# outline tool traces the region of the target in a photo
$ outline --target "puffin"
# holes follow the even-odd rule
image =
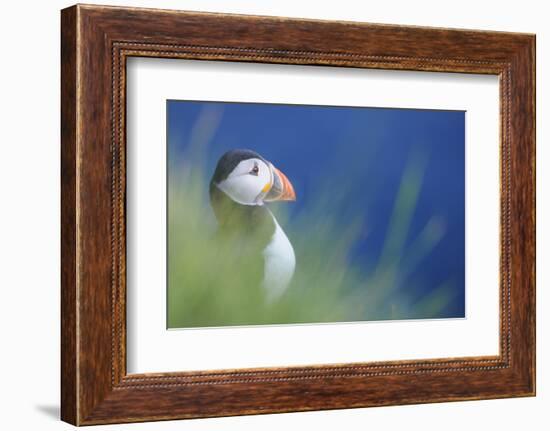
[[[233,248],[235,253],[243,256],[242,265],[247,265],[248,269],[252,266],[257,277],[255,281],[263,290],[267,303],[279,299],[288,287],[294,274],[296,263],[295,252],[290,241],[275,217],[266,204],[275,201],[296,201],[296,196],[293,186],[287,177],[270,162],[253,150],[245,149],[233,149],[226,152],[218,161],[209,186],[210,203],[218,225],[218,235],[240,245]]]

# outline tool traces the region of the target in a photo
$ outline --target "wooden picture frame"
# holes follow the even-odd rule
[[[82,425],[405,404],[525,396],[535,395],[535,35],[525,34],[415,27],[111,7],[78,5],[62,10],[61,41],[62,236],[61,419],[76,425]],[[125,64],[130,56],[334,66],[342,67],[491,74],[500,76],[501,219],[500,224],[500,355],[488,357],[469,357],[279,368],[145,374],[126,374],[125,153]]]

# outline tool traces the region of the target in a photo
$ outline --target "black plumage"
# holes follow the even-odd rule
[[[225,153],[219,160],[212,178],[211,184],[213,182],[218,184],[227,178],[237,165],[242,161],[254,158],[261,160],[268,164],[268,163],[264,158],[254,151],[246,149],[234,149],[236,150],[231,150]]]

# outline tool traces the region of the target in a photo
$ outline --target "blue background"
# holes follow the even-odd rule
[[[381,253],[397,192],[407,164],[418,155],[425,159],[422,184],[406,241],[412,241],[435,215],[444,225],[444,235],[433,251],[417,265],[410,277],[416,281],[409,286],[419,298],[449,280],[454,291],[444,317],[465,317],[465,112],[455,111],[312,106],[238,103],[167,101],[168,160],[173,162],[185,157],[200,115],[210,118],[213,128],[209,137],[205,163],[207,173],[212,173],[220,156],[229,149],[248,148],[255,150],[286,174],[294,185],[298,199],[291,207],[291,217],[307,207],[310,197],[323,192],[328,183],[336,194],[333,207],[327,209],[345,223],[354,215],[360,214],[366,221],[365,238],[359,241],[350,258],[366,263],[376,262]]]

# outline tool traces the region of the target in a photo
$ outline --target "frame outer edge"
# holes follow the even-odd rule
[[[77,287],[77,210],[78,201],[77,178],[77,142],[78,66],[78,6],[72,6],[61,11],[61,177],[61,329],[61,395],[60,412],[61,420],[74,425],[79,424],[78,357],[78,335],[77,316],[78,312]]]
[[[525,80],[527,91],[526,102],[530,115],[526,116],[526,128],[528,132],[528,145],[530,153],[528,158],[526,171],[528,171],[526,181],[530,183],[530,188],[528,196],[526,197],[531,213],[529,219],[530,223],[527,235],[530,240],[529,249],[529,259],[526,261],[531,265],[528,269],[530,274],[530,285],[526,288],[529,304],[528,326],[529,340],[529,347],[527,350],[529,354],[528,363],[528,388],[527,392],[528,396],[536,396],[536,282],[536,163],[536,35],[527,36],[527,46],[525,50],[525,59],[523,63],[527,69]]]
[[[535,36],[531,35],[526,37],[522,46],[517,49],[512,62],[512,97],[513,101],[511,126],[513,138],[512,153],[512,186],[513,190],[512,213],[512,284],[516,298],[513,302],[512,312],[515,316],[513,335],[515,346],[512,357],[516,376],[516,382],[521,389],[521,394],[525,396],[536,396],[536,245],[536,180],[535,167],[536,163],[535,106],[536,89],[535,75],[536,71]]]
[[[537,187],[536,180],[536,36],[535,34],[528,37],[527,50],[527,63],[530,69],[527,79],[529,87],[528,103],[531,110],[530,122],[527,126],[530,132],[529,137],[529,144],[531,148],[531,157],[529,161],[529,179],[532,184],[532,188],[530,196],[528,196],[531,206],[531,227],[532,243],[530,251],[532,264],[530,270],[532,279],[532,283],[529,287],[529,295],[531,311],[529,318],[530,331],[530,349],[529,378],[530,376],[529,393],[530,396],[536,396],[536,368],[537,364],[536,355],[536,280],[536,208],[536,191]]]
[[[536,139],[536,67],[536,35],[533,35],[530,43],[530,54],[532,62],[532,74],[531,78],[533,84],[531,100],[532,108],[532,144],[533,142],[532,169],[533,188],[532,197],[533,206],[532,213],[532,217],[534,242],[532,275],[534,284],[532,294],[533,310],[533,314],[531,322],[532,326],[532,339],[533,343],[532,362],[532,369],[531,373],[533,381],[532,392],[532,396],[536,396],[537,388],[537,366],[536,359],[537,355],[536,350],[536,284],[537,280],[536,273],[536,243],[537,239],[536,234],[536,191],[537,187],[536,172],[536,154],[537,150]]]

